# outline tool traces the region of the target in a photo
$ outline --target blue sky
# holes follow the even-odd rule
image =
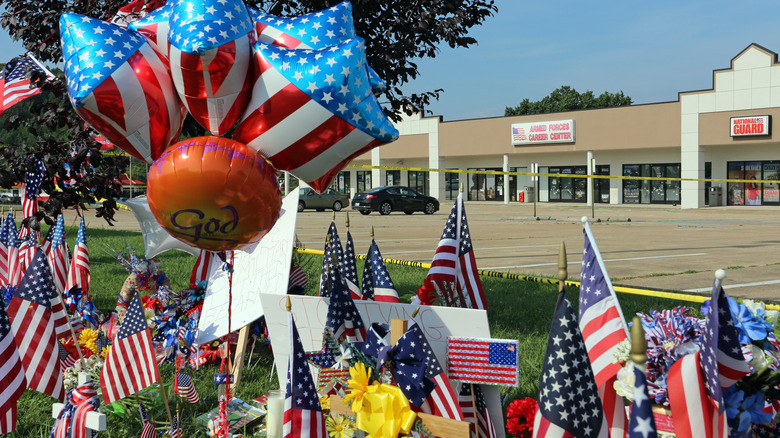
[[[502,116],[506,106],[515,106],[524,98],[539,100],[561,85],[569,85],[581,92],[591,90],[595,93],[623,91],[639,104],[677,100],[677,92],[712,88],[712,70],[729,67],[730,60],[750,44],[757,43],[774,52],[780,52],[780,2],[763,0],[742,2],[711,0],[641,2],[602,0],[598,1],[536,2],[512,0],[497,0],[498,13],[471,32],[480,44],[468,49],[443,48],[435,59],[419,61],[420,75],[417,80],[402,87],[407,93],[438,88],[445,90],[440,99],[426,109],[449,120]],[[21,44],[13,42],[0,30],[0,54],[4,61],[24,52]]]

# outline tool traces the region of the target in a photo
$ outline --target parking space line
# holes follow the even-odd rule
[[[623,261],[654,259],[682,257],[699,256],[704,256],[708,253],[693,253],[691,254],[683,254],[660,256],[637,257],[631,258],[609,259],[605,259],[604,262]],[[524,268],[546,266],[557,266],[557,262],[552,263],[546,263],[526,265],[495,267],[480,267],[480,269],[491,270],[518,268]],[[581,260],[567,262],[569,264],[581,264]]]
[[[780,283],[780,280],[770,280],[772,281],[767,281],[748,283],[722,285],[727,289],[747,287],[768,285]],[[707,287],[705,288],[701,288],[684,290],[684,292],[703,292],[712,291],[712,287]]]

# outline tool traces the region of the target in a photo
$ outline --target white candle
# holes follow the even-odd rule
[[[285,392],[281,390],[271,390],[268,395],[267,404],[266,424],[267,434],[267,438],[282,438],[283,434],[283,423],[285,396]]]

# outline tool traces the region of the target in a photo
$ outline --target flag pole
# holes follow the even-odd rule
[[[567,267],[567,258],[566,249],[564,241],[561,241],[558,258],[558,270],[559,290],[558,288],[559,293],[564,292],[565,288],[565,282],[568,276]]]
[[[165,405],[170,425],[171,423],[172,425],[173,421],[172,416],[166,393],[163,382],[161,380],[160,382],[161,392],[163,401]]]
[[[81,351],[79,343],[74,330],[70,321],[70,317],[68,315],[64,299],[62,294],[59,290],[55,284],[55,290],[56,290],[61,303],[63,306],[63,310],[65,313],[65,318],[73,341],[79,356],[81,364],[85,372],[87,369],[87,365],[86,360]]]
[[[715,280],[716,288],[722,288],[722,283],[723,281],[726,277],[726,271],[722,269],[718,269],[715,273]]]

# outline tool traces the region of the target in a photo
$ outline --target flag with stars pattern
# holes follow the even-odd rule
[[[175,380],[174,393],[177,393],[181,398],[190,403],[199,403],[200,399],[191,377],[185,373],[177,372],[175,376]]]
[[[703,371],[701,361],[701,350],[691,354],[687,354],[675,361],[670,368],[667,377],[667,386],[676,390],[668,392],[669,402],[674,422],[675,436],[679,438],[709,437],[716,438],[725,438],[728,434],[728,426],[725,412],[719,414],[717,402],[708,396],[705,382],[706,378]]]
[[[344,257],[339,235],[334,221],[332,221],[328,229],[326,243],[324,248],[323,261],[320,280],[319,296],[329,296],[330,290],[329,283],[333,280],[330,276],[334,266],[340,266]]]
[[[579,305],[579,326],[585,343],[596,380],[597,385],[601,386],[622,368],[620,364],[613,361],[614,352],[619,343],[628,338],[622,314],[608,275],[602,261],[594,238],[587,222],[585,222],[583,230],[584,238],[584,247],[582,263]]]
[[[352,296],[356,300],[366,299],[362,296],[362,292],[358,282],[354,243],[350,232],[347,231],[347,239],[343,256],[343,262],[339,265],[343,276],[346,282]]]
[[[645,373],[634,365],[633,371],[635,376],[635,380],[629,427],[627,438],[657,438],[656,427],[652,411],[652,404],[649,398]]]
[[[358,37],[321,49],[289,49],[262,42],[253,45],[253,67],[258,75],[249,104],[232,137],[265,155],[276,169],[289,171],[320,193],[326,189],[333,179],[351,159],[376,147],[398,139],[398,131],[386,116],[371,89],[365,67],[365,54],[364,41]],[[273,120],[269,120],[268,113],[273,110]]]
[[[283,431],[283,437],[310,438],[327,438],[328,434],[326,429],[324,417],[319,400],[314,380],[313,380],[300,337],[296,328],[292,312],[288,312],[289,318],[289,341],[290,339]]]
[[[168,32],[170,72],[177,92],[194,119],[215,136],[224,135],[239,120],[249,100],[253,83],[251,64],[252,48],[255,39],[252,20],[242,0],[222,0],[214,2],[192,2],[188,0],[170,0],[171,10]],[[214,74],[218,69],[220,74]]]
[[[17,401],[25,390],[27,385],[24,369],[11,327],[11,323],[1,299],[0,302],[0,367],[3,371],[0,375],[0,434],[7,434],[15,431],[17,414]]]
[[[64,219],[62,215],[59,215],[55,224],[52,239],[52,245],[47,257],[50,265],[55,285],[60,293],[64,293],[67,280],[70,263],[69,252],[64,237]]]
[[[0,287],[17,284],[21,277],[21,273],[18,256],[17,229],[13,215],[13,211],[9,211],[0,228]]]
[[[478,272],[461,192],[457,198],[446,223],[439,243],[436,250],[426,281],[432,283],[440,296],[444,295],[444,302],[449,305],[487,310],[485,295]]]
[[[700,357],[705,379],[705,387],[708,395],[718,407],[720,414],[724,411],[725,407],[722,390],[729,387],[745,376],[751,373],[750,367],[745,359],[740,346],[738,330],[734,324],[727,297],[719,281],[715,279],[710,302],[710,308],[702,335],[702,346]]]
[[[145,407],[142,403],[139,403],[139,409],[142,422],[142,430],[140,438],[155,438],[158,436],[157,432],[149,415]]]
[[[558,438],[563,437],[578,437],[585,438],[594,437],[607,438],[609,434],[593,373],[584,342],[571,304],[562,291],[558,297],[543,364],[539,396],[539,408],[536,415],[534,427],[534,437]]]
[[[44,163],[39,158],[34,158],[31,166],[27,170],[23,187],[22,205],[23,213],[23,217],[26,218],[33,216],[38,210],[37,199],[41,191],[41,186],[46,173],[46,169]]]
[[[77,14],[66,12],[61,15],[59,27],[65,65],[65,74],[71,104],[79,115],[112,143],[138,159],[151,163],[178,137],[186,114],[186,109],[176,93],[173,81],[164,60],[138,33],[104,21]]]
[[[436,385],[423,404],[422,409],[425,412],[446,418],[461,421],[464,419],[463,414],[459,406],[458,399],[452,386],[444,370],[432,349],[419,325],[413,324],[402,337],[408,337],[409,341],[421,344],[426,359],[425,377],[433,381]]]
[[[131,300],[124,318],[102,370],[100,382],[104,401],[108,404],[133,394],[160,380],[154,349],[139,296],[137,292]]]
[[[171,4],[165,4],[143,17],[129,23],[127,27],[144,35],[150,45],[167,59],[169,51],[168,46],[168,42],[169,20],[172,8]]]
[[[26,226],[21,226],[18,242],[18,256],[20,281],[26,272],[27,268],[31,265],[33,258],[38,251],[38,241],[39,235],[38,231],[32,230]]]
[[[475,383],[508,386],[517,386],[519,382],[519,363],[518,358],[519,342],[515,340],[468,338],[455,337],[450,336],[447,343],[448,365],[448,377],[453,380],[458,380],[465,383]]]
[[[352,4],[348,1],[344,1],[324,10],[292,17],[282,17],[270,15],[248,6],[249,13],[255,23],[255,28],[258,41],[276,45],[287,48],[304,49],[319,49],[333,45],[356,36],[352,14]],[[386,89],[387,85],[372,68],[366,65],[369,81],[374,94],[383,93]]]
[[[475,385],[470,384],[462,384],[459,394],[459,400],[461,408],[469,411],[469,415],[467,421],[475,423],[476,435],[477,438],[496,438],[497,434],[489,414],[480,385]],[[472,395],[472,387],[474,391]]]
[[[3,93],[2,106],[0,109],[0,115],[9,108],[27,98],[41,93],[41,89],[33,85],[28,73],[34,71],[46,74],[47,78],[55,77],[36,59],[28,52],[25,56],[9,61],[0,72],[0,87]]]
[[[183,438],[183,433],[180,420],[179,412],[177,411],[173,418],[173,420],[170,431],[169,438]]]
[[[332,330],[334,337],[338,340],[344,339],[350,342],[364,342],[366,338],[366,328],[363,321],[347,288],[338,270],[334,270],[331,274],[329,300],[326,326]]]
[[[399,297],[377,245],[373,238],[371,245],[367,254],[363,272],[362,295],[375,301],[400,303]]]
[[[55,316],[52,310],[53,299],[58,299],[46,259],[42,252],[37,252],[33,262],[25,274],[8,307],[8,314],[11,320],[15,340],[18,347],[30,389],[47,394],[63,402],[65,394],[63,388],[61,367],[55,329]]]
[[[90,268],[89,255],[86,237],[86,230],[84,217],[82,216],[78,231],[70,267],[68,271],[68,277],[65,290],[70,291],[75,287],[81,288],[83,294],[88,294],[90,289]]]

